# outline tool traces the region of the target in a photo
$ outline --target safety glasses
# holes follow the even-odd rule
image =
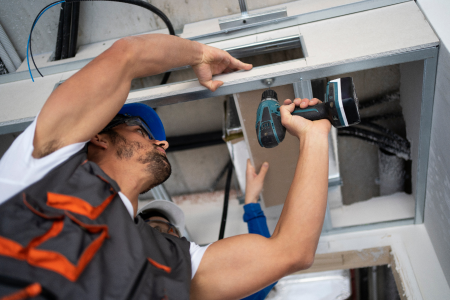
[[[164,233],[173,235],[179,237],[181,237],[179,232],[175,225],[172,224],[161,220],[147,219],[144,221],[151,226],[153,228],[157,230],[161,233]]]
[[[148,136],[151,140],[156,140],[153,135],[150,129],[147,125],[141,118],[136,116],[132,117],[128,117],[127,115],[123,115],[115,117],[105,128],[104,128],[102,132],[104,132],[114,127],[124,123],[128,126],[140,126],[142,129]]]

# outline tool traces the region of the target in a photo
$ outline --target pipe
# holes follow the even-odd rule
[[[0,44],[2,44],[8,55],[10,59],[15,67],[15,69],[13,72],[19,68],[22,63],[22,62],[10,40],[0,23]]]
[[[224,193],[224,200],[221,224],[219,235],[219,240],[223,239],[226,223],[228,210],[229,196],[230,191],[232,174],[233,170],[233,164],[231,158],[228,164],[228,172],[227,176],[225,192]]]
[[[4,64],[6,69],[7,69],[8,73],[12,73],[16,71],[17,69],[14,65],[7,52],[1,43],[0,44],[0,57]]]
[[[62,47],[63,32],[64,18],[64,11],[65,3],[62,3],[61,6],[60,12],[60,16],[58,26],[57,38],[56,42],[54,60],[56,61],[61,59]]]
[[[223,135],[222,131],[215,131],[217,132],[212,132],[200,134],[189,135],[173,137],[169,137],[166,139],[169,144],[169,148],[165,152],[171,152],[185,150],[202,147],[210,146],[224,143],[222,136]]]
[[[72,16],[71,18],[72,20],[70,36],[70,44],[68,56],[70,58],[75,56],[76,52],[77,41],[78,33],[79,18],[80,6],[80,2],[75,2],[74,4],[73,2],[72,12]]]
[[[64,8],[64,15],[63,30],[62,51],[61,55],[61,59],[65,59],[68,58],[69,49],[70,43],[70,31],[71,19],[72,3],[70,3],[66,2],[66,4]]]

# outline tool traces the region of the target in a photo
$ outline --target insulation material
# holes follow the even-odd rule
[[[380,193],[381,196],[388,195],[398,192],[404,191],[405,175],[406,173],[404,169],[405,167],[405,163],[404,159],[398,157],[392,154],[389,154],[379,149],[378,155],[379,165],[379,171]]]

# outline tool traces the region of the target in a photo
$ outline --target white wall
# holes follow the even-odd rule
[[[449,116],[450,112],[450,22],[450,1],[446,0],[416,0],[440,39],[441,43],[439,54],[434,103],[433,114],[427,184],[427,190],[425,206],[425,225],[445,275],[448,283],[450,284],[450,168],[450,120]]]

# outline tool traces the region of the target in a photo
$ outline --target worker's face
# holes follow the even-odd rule
[[[130,164],[137,164],[138,168],[142,166],[142,171],[153,178],[152,183],[140,193],[143,193],[167,180],[171,173],[171,166],[167,158],[165,150],[168,148],[169,144],[165,141],[151,140],[143,129],[139,126],[127,126],[125,123],[114,127],[114,133],[109,135],[117,158],[121,160],[126,160],[130,161]]]
[[[156,216],[146,219],[146,223],[155,229],[162,233],[166,233],[177,237],[180,237],[177,232],[175,226],[171,224],[168,220],[162,217]]]

